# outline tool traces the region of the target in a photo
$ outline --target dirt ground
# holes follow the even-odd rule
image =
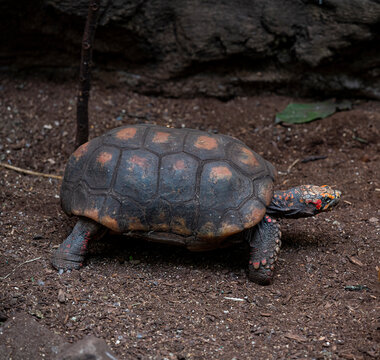
[[[137,95],[116,87],[109,88],[95,81],[90,106],[91,138],[101,134],[106,130],[124,124],[146,122],[175,127],[188,127],[223,133],[239,138],[274,164],[279,172],[277,189],[305,183],[329,184],[344,192],[340,206],[332,211],[310,219],[282,220],[283,244],[273,285],[262,287],[249,281],[247,276],[248,248],[243,245],[228,249],[205,253],[192,253],[184,249],[134,240],[126,237],[112,236],[92,244],[90,256],[84,269],[60,275],[50,264],[51,254],[70,232],[75,222],[61,211],[59,197],[60,180],[22,174],[0,167],[1,216],[0,221],[0,317],[3,322],[17,313],[27,313],[71,343],[89,333],[103,338],[120,359],[372,359],[380,357],[379,266],[380,194],[379,153],[380,102],[353,99],[353,109],[310,124],[288,126],[274,125],[274,115],[292,101],[302,99],[272,95],[233,99],[225,103],[214,99],[169,99]],[[0,86],[0,162],[44,173],[62,175],[69,155],[74,149],[76,82],[58,83],[31,77],[16,79],[2,76]],[[308,161],[314,155],[327,157],[316,161]]]

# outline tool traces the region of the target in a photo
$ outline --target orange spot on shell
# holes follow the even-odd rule
[[[178,170],[184,170],[185,168],[185,164],[184,160],[177,160],[173,166],[173,169],[177,171]]]
[[[215,238],[215,228],[213,223],[211,222],[206,222],[201,228],[199,234],[199,238]]]
[[[131,217],[127,220],[129,220],[129,224],[128,226],[129,230],[134,231],[142,231],[147,230],[145,226],[141,223],[140,219],[136,217]]]
[[[172,232],[182,235],[184,235],[188,236],[192,234],[191,230],[187,228],[185,218],[175,217],[173,219],[172,228]]]
[[[216,149],[218,146],[217,140],[211,137],[202,135],[198,137],[196,142],[195,142],[194,146],[199,149],[210,150]]]
[[[142,168],[146,168],[148,165],[148,160],[145,158],[135,155],[130,158],[130,162]]]
[[[97,157],[97,162],[98,162],[103,166],[112,159],[112,154],[107,152],[101,152]]]
[[[259,163],[255,156],[253,152],[247,148],[243,147],[241,147],[241,155],[239,158],[240,162],[241,162],[246,165],[250,166],[255,167],[259,166]]]
[[[228,180],[232,177],[232,173],[230,169],[228,167],[224,166],[217,166],[212,168],[209,176],[210,178],[213,182],[217,182],[219,180]]]
[[[262,219],[265,214],[266,210],[265,208],[260,208],[254,207],[251,211],[251,212],[247,214],[244,218],[244,226],[245,228],[249,228],[257,224],[259,219]]]
[[[128,127],[123,129],[122,129],[118,131],[115,135],[118,139],[122,140],[126,140],[131,139],[136,135],[137,129],[132,127]]]
[[[118,223],[116,220],[108,215],[104,216],[100,219],[101,224],[102,224],[108,228],[116,232],[120,233],[120,231]]]
[[[165,212],[160,212],[159,217],[158,215],[159,220],[164,221],[166,219],[166,215]]]
[[[75,158],[77,160],[83,156],[83,155],[87,153],[88,149],[88,147],[89,143],[87,141],[86,143],[82,145],[77,149],[76,150],[73,154],[73,155]]]
[[[165,132],[157,132],[154,136],[152,140],[153,143],[167,143],[169,139],[170,135],[169,133]]]
[[[222,223],[220,228],[219,233],[222,236],[228,236],[241,232],[242,229],[237,225],[236,224],[226,223]]]
[[[88,218],[90,218],[95,221],[99,222],[99,210],[97,209],[86,209],[83,211],[83,215]]]
[[[168,224],[166,223],[162,223],[158,224],[152,224],[151,226],[151,230],[158,232],[169,232],[170,230],[170,228]],[[137,229],[139,230],[143,230],[147,229],[145,227],[142,229]]]
[[[267,182],[267,183],[262,185],[260,188],[259,194],[258,194],[260,199],[264,201],[264,202],[267,207],[271,203],[273,195],[273,183],[271,182]]]

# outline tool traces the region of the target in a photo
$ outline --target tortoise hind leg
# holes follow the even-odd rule
[[[263,219],[249,234],[251,251],[249,265],[249,278],[254,282],[263,285],[269,285],[273,279],[275,263],[276,263],[280,249],[281,243],[281,233],[279,225],[275,220],[266,215]]]
[[[75,269],[79,269],[83,264],[83,262],[88,250],[87,248],[88,242],[94,239],[102,237],[106,231],[105,227],[89,219],[84,218],[80,218],[71,233],[54,253],[51,261],[54,268],[66,270]]]

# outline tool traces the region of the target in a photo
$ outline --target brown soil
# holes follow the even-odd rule
[[[280,172],[277,187],[282,188],[304,183],[329,184],[343,191],[342,203],[334,211],[307,219],[281,221],[284,242],[273,286],[263,287],[254,284],[247,279],[248,252],[245,246],[206,253],[191,253],[183,249],[113,236],[92,244],[91,255],[84,269],[60,275],[50,265],[51,253],[69,233],[75,221],[61,211],[59,203],[59,180],[21,174],[4,168],[0,169],[1,220],[0,313],[2,320],[18,312],[32,315],[41,323],[70,342],[91,334],[104,338],[119,358],[146,359],[297,359],[302,357],[324,359],[370,359],[380,357],[379,290],[378,270],[380,257],[379,244],[380,214],[379,151],[380,103],[362,100],[354,101],[353,109],[310,124],[285,127],[274,124],[274,114],[296,99],[271,95],[236,99],[226,102],[210,99],[168,99],[131,94],[122,88],[107,88],[95,82],[91,104],[91,137],[99,135],[107,129],[129,123],[150,122],[176,127],[185,126],[223,133],[238,137],[273,163]],[[69,155],[73,150],[75,125],[75,83],[60,84],[34,78],[14,79],[2,77],[0,87],[1,161],[39,172],[62,174]],[[316,155],[325,155],[327,159],[305,162],[301,160]]]

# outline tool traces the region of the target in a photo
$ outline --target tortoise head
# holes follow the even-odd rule
[[[309,185],[303,185],[284,191],[275,191],[272,201],[267,210],[268,213],[279,217],[290,217],[297,218],[313,216],[321,212],[330,210],[337,205],[340,199],[341,192],[326,185],[321,186]]]
[[[326,185],[321,186],[309,185],[304,185],[299,187],[301,191],[299,202],[304,205],[304,211],[307,217],[309,214],[312,216],[322,212],[330,210],[337,205],[340,199],[341,193],[340,191],[332,189],[332,188]]]

